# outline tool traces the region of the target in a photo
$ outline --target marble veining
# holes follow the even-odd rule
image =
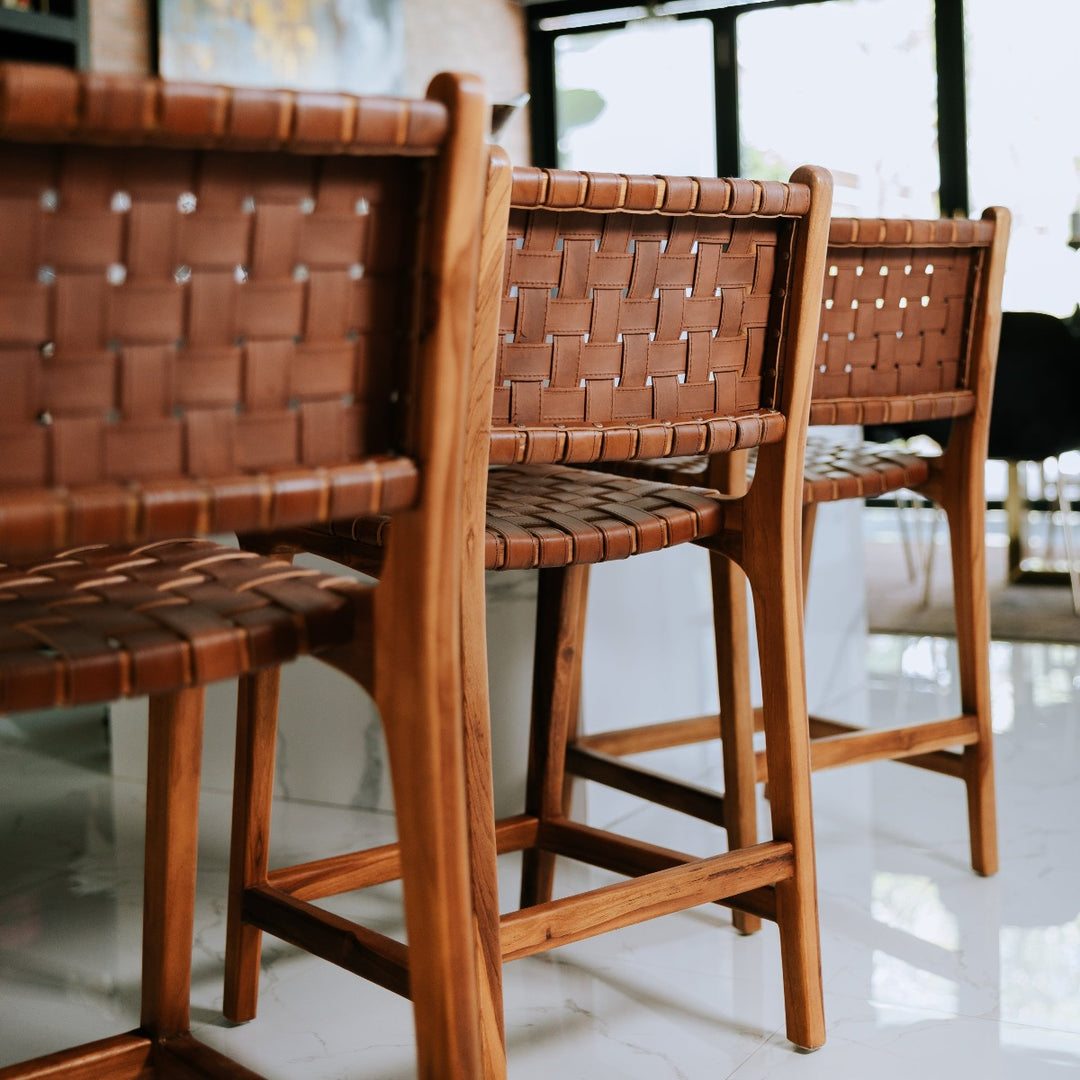
[[[815,792],[828,1044],[814,1055],[798,1052],[785,1040],[777,939],[772,927],[746,939],[735,934],[723,908],[700,908],[506,966],[506,1012],[512,1077],[577,1080],[832,1080],[850,1078],[945,1080],[958,1075],[1037,1080],[1074,1076],[1080,1068],[1080,791],[1078,781],[1080,650],[1069,646],[995,645],[995,695],[1009,695],[1014,708],[997,736],[1002,870],[992,879],[978,879],[968,869],[965,815],[959,789],[943,778],[886,763],[816,775]],[[134,1025],[137,1020],[142,791],[139,782],[109,775],[105,728],[97,719],[13,718],[0,720],[0,1001],[0,1065]],[[407,1002],[278,942],[267,941],[258,1019],[235,1028],[220,1017],[228,797],[208,790],[202,803],[198,917],[194,953],[193,1020],[200,1037],[274,1080],[325,1080],[374,1076],[405,1080],[413,1076],[411,1015]],[[878,721],[887,722],[898,713],[935,715],[949,708],[951,646],[904,638],[872,638],[868,700]],[[393,818],[385,812],[281,799],[275,809],[274,849],[279,860],[306,853],[316,826],[332,851],[393,837]],[[708,828],[652,808],[615,811],[644,838],[706,851],[715,841]],[[391,932],[400,932],[399,891],[391,886],[334,902]],[[559,870],[563,889],[608,880],[600,871],[569,865]],[[719,764],[675,750],[689,775],[716,780]],[[511,857],[501,867],[504,896],[513,897],[517,866]]]

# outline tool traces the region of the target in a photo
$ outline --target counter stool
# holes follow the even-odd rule
[[[907,488],[943,506],[950,528],[957,631],[961,714],[954,718],[882,729],[863,729],[849,723],[810,716],[812,768],[819,769],[889,759],[959,778],[966,787],[972,864],[977,874],[994,874],[998,867],[989,673],[989,615],[986,586],[984,471],[1001,313],[1001,289],[1010,219],[1007,210],[992,207],[978,220],[839,219],[832,221],[806,453],[803,495],[803,577],[808,575],[817,505],[844,499],[864,499]],[[640,765],[622,759],[630,754],[724,737],[724,755],[746,756],[754,727],[744,671],[731,663],[735,651],[718,649],[722,715],[663,722],[639,729],[616,729],[578,737],[567,754],[568,771],[694,813],[677,781],[666,779],[643,791]],[[830,437],[824,426],[938,420],[951,418],[952,435],[941,457],[922,457],[873,442],[846,443]],[[708,460],[699,457],[619,466],[635,476],[693,484],[706,475]],[[713,606],[717,641],[747,638],[746,609],[725,599]],[[755,786],[742,782],[745,774],[725,769],[725,807],[753,822]],[[768,778],[768,760],[758,751],[756,779]],[[729,702],[737,715],[723,719]],[[747,477],[754,477],[752,454]]]
[[[313,653],[372,689],[386,727],[396,788],[420,1074],[448,1079],[480,1074],[474,919],[469,896],[458,630],[464,379],[470,353],[484,165],[486,106],[475,79],[440,75],[423,101],[245,90],[0,63],[0,558],[0,707],[7,711],[75,705],[146,694],[150,699],[141,1020],[132,1032],[0,1069],[2,1080],[255,1076],[190,1036],[189,999],[204,685]],[[392,513],[395,532],[377,588],[189,535],[310,525],[335,516]]]
[[[469,395],[475,423],[491,423],[490,439],[471,446],[473,455],[492,464],[486,486],[467,490],[463,609],[474,899],[484,928],[496,893],[485,851],[525,851],[527,871],[521,909],[502,915],[500,933],[486,938],[487,981],[495,986],[503,962],[702,903],[719,902],[779,923],[789,1038],[802,1047],[819,1047],[824,1038],[805,712],[799,534],[803,447],[832,183],[825,171],[805,166],[786,183],[514,169],[512,180],[494,155],[478,302],[478,349]],[[772,839],[702,859],[574,822],[563,802],[563,748],[574,723],[588,566],[688,542],[698,543],[743,567],[758,592],[761,638],[774,671],[762,710],[774,797]],[[492,822],[483,573],[510,568],[541,571],[526,813]],[[704,451],[737,460],[751,446],[759,448],[757,481],[743,497],[721,495],[710,482],[701,488],[615,478],[606,471],[612,461]],[[271,886],[291,894],[281,908],[395,878],[397,847],[393,846],[269,871]],[[393,545],[395,522],[369,517],[337,521],[329,528],[280,531],[272,540],[278,550],[310,551],[378,575],[384,544]],[[570,857],[627,875],[631,880],[550,901],[548,897],[556,855]],[[239,885],[241,924],[274,928],[260,903],[266,889],[265,862]],[[230,951],[225,1012],[235,1007],[227,988],[254,980],[259,956]],[[248,812],[233,845],[258,854],[267,819]],[[266,736],[267,756],[251,770],[263,785],[273,770]]]
[[[1080,448],[1080,419],[1074,406],[1080,392],[1080,341],[1075,318],[1064,319],[1043,312],[1003,311],[989,430],[987,457],[1007,463],[1005,504],[1008,542],[1007,561],[1008,581],[1036,584],[1070,583],[1074,612],[1080,616],[1080,564],[1077,560],[1066,487],[1056,458]],[[1061,522],[1065,553],[1065,565],[1029,555],[1025,537],[1030,483],[1020,475],[1022,465],[1037,466],[1041,473],[1041,505],[1052,518],[1055,508]],[[950,420],[867,426],[866,437],[883,442],[928,435],[943,446],[949,441]],[[1047,484],[1046,465],[1051,464],[1057,479]],[[930,559],[922,567],[929,592]]]

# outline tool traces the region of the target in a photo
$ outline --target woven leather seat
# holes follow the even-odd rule
[[[117,1080],[152,1076],[255,1079],[252,1072],[191,1038],[189,1003],[204,686],[240,675],[242,699],[255,691],[258,670],[313,653],[372,691],[387,730],[396,784],[420,1072],[449,1079],[480,1074],[481,1041],[468,861],[458,655],[463,382],[470,354],[475,286],[485,150],[483,96],[473,79],[441,75],[423,101],[245,90],[0,63],[0,559],[0,710],[38,709],[150,695],[141,1019],[134,1031],[0,1069],[3,1080],[37,1077]],[[378,587],[200,538],[199,534],[309,525],[356,513],[393,514],[395,537]],[[244,757],[254,733],[240,732],[237,752]]]
[[[518,466],[493,469],[488,478],[484,569],[489,570],[534,570],[595,563],[655,551],[721,530],[726,507],[718,491],[676,487],[669,483],[630,482],[610,475],[559,466]],[[321,533],[303,533],[305,543],[360,568],[377,571],[381,550],[392,530],[391,519],[380,516],[332,523]],[[327,535],[339,538],[344,545],[332,547]]]
[[[884,729],[870,729],[810,716],[812,767],[818,769],[890,758],[961,779],[967,792],[972,864],[979,874],[993,874],[998,867],[989,676],[989,619],[986,589],[984,469],[1000,320],[1000,296],[1009,224],[1008,211],[991,208],[977,221],[836,220],[832,224],[810,424],[815,425],[951,420],[953,436],[941,457],[920,457],[877,443],[846,443],[830,437],[825,427],[812,427],[807,441],[803,494],[804,581],[808,579],[815,510],[818,504],[911,488],[945,508],[950,526],[958,641],[960,716]],[[731,839],[754,834],[754,780],[767,777],[767,765],[759,752],[755,768],[748,683],[727,649],[718,651],[722,715],[661,722],[637,729],[614,729],[581,737],[570,749],[567,768],[574,774],[627,790],[727,826]],[[724,755],[746,764],[725,770],[726,794],[705,798],[699,788],[656,776],[625,757],[649,750],[718,738],[724,738]],[[625,463],[615,467],[633,476],[699,484],[709,461],[700,457],[673,462]],[[746,612],[739,597],[725,594],[713,607],[718,641],[746,639]],[[753,478],[752,453],[746,476]]]
[[[491,425],[491,438],[467,444],[467,461],[493,465],[486,482],[466,490],[462,609],[474,902],[484,937],[486,984],[498,988],[502,962],[712,900],[777,921],[781,936],[789,1039],[810,1048],[824,1041],[807,761],[798,574],[802,455],[831,184],[824,171],[805,167],[789,183],[622,176],[529,169],[509,169],[496,151],[491,166],[478,303],[478,344],[469,391],[473,426]],[[585,585],[589,564],[686,542],[700,543],[737,560],[762,590],[763,634],[784,677],[772,681],[763,711],[776,798],[772,840],[701,859],[571,821],[562,799],[564,746],[576,714],[575,678],[583,640]],[[491,787],[484,595],[485,569],[539,569],[533,724],[525,813],[494,824]],[[607,466],[621,460],[710,449],[721,460],[758,447],[760,481],[746,498],[721,495],[711,479],[699,488],[611,477]],[[382,573],[382,544],[392,551],[396,522],[362,517],[319,528],[276,532],[267,550],[310,551],[375,574]],[[270,879],[308,899],[328,896],[395,877],[394,846],[273,870]],[[631,880],[550,901],[555,856],[575,858],[629,876]],[[496,852],[524,851],[526,871],[521,908],[499,916],[491,857]],[[255,952],[230,957],[231,978],[251,978],[259,960]],[[252,851],[260,844],[262,821],[250,817],[234,843]],[[267,777],[266,761],[253,764],[253,775]],[[226,1014],[234,1012],[227,981]]]
[[[932,472],[927,456],[902,451],[873,442],[838,443],[822,431],[810,430],[805,446],[803,499],[806,504],[872,497],[906,488],[913,489],[926,482]],[[631,469],[634,476],[662,482],[696,486],[707,479],[708,459],[704,456],[691,456],[634,463]],[[755,451],[749,451],[747,459],[747,477],[752,480],[756,457]]]
[[[351,641],[358,593],[353,580],[336,578],[204,540],[159,541],[130,549],[104,545],[61,552],[41,562],[0,570],[0,678],[5,708],[10,711],[77,705],[200,686],[305,653],[319,652]]]

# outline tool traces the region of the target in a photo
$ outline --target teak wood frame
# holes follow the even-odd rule
[[[437,75],[424,101],[242,90],[0,64],[0,211],[6,259],[0,286],[0,340],[6,372],[26,373],[18,392],[2,396],[4,453],[0,461],[0,553],[25,559],[32,572],[5,567],[0,591],[0,706],[29,709],[151,694],[141,1019],[135,1031],[0,1069],[2,1080],[133,1080],[150,1076],[255,1080],[255,1074],[191,1037],[189,1010],[203,686],[313,652],[371,690],[386,729],[396,790],[419,1076],[453,1080],[482,1074],[474,920],[470,895],[460,662],[460,546],[466,374],[470,363],[486,151],[486,101],[477,79]],[[394,539],[375,587],[202,541],[176,541],[173,536],[307,524],[380,508],[394,517]],[[151,560],[152,550],[196,544],[196,560]],[[210,563],[255,570],[210,577],[195,571]],[[57,374],[97,374],[76,394]],[[293,260],[302,251],[313,265],[300,273]],[[131,569],[149,563],[152,577],[140,581]]]
[[[872,443],[841,444],[822,430],[812,432],[806,454],[803,520],[804,581],[808,583],[816,508],[823,503],[910,489],[944,507],[949,525],[957,628],[960,714],[952,718],[874,729],[810,715],[812,769],[817,770],[889,759],[961,779],[966,791],[972,867],[983,876],[998,869],[989,665],[990,628],[986,581],[984,477],[995,366],[1001,322],[1001,293],[1010,221],[1008,210],[994,206],[976,220],[837,219],[832,228],[810,425],[885,423],[952,418],[952,434],[941,457],[921,457]],[[733,845],[754,837],[755,783],[769,779],[765,755],[753,749],[753,731],[762,725],[751,706],[745,659],[747,630],[744,586],[724,580],[714,602],[721,714],[578,735],[567,749],[567,771],[726,827]],[[707,791],[626,760],[627,755],[718,739],[724,742],[725,793]],[[627,464],[627,471],[700,483],[704,461]]]
[[[491,429],[491,438],[469,441],[466,473],[478,477],[470,462],[507,464],[466,491],[462,610],[464,677],[474,906],[483,950],[481,999],[488,1042],[487,1077],[501,1076],[503,1029],[500,988],[502,962],[712,900],[778,921],[781,934],[788,1036],[801,1047],[819,1047],[824,1037],[805,712],[800,527],[802,456],[832,181],[824,169],[802,168],[789,185],[513,170],[495,150],[490,171],[478,305],[478,347],[469,391],[471,431]],[[759,593],[759,631],[776,663],[763,711],[774,790],[772,839],[702,860],[573,822],[564,814],[562,743],[576,705],[587,563],[677,542],[661,524],[670,510],[671,534],[705,544],[747,572]],[[765,321],[778,362],[750,390],[762,404],[636,422],[618,418],[552,423],[535,411],[531,419],[514,415],[513,394],[521,374],[495,371],[507,352],[503,319],[514,320],[516,343],[547,342],[550,366],[553,334],[518,311],[553,292],[544,275],[535,280],[526,237],[521,279],[513,268],[517,241],[534,216],[545,230],[562,218],[581,223],[657,218],[754,221],[786,238],[777,247],[778,285]],[[270,803],[245,799],[236,819],[230,935],[239,942],[239,925],[258,926],[401,993],[408,956],[401,945],[328,914],[312,901],[394,879],[401,872],[397,845],[269,870],[265,848]],[[528,565],[541,570],[529,789],[525,814],[494,823],[491,789],[484,594],[484,570]],[[646,485],[563,466],[691,447],[716,449],[720,471],[744,460],[741,446],[760,444],[758,479],[743,498],[725,498],[712,489],[685,496],[677,486]],[[325,530],[278,533],[274,550],[311,551],[371,573],[380,573],[381,544],[394,525],[360,519]],[[579,527],[566,512],[530,517],[543,483],[569,497],[596,497],[604,510],[603,483],[639,499],[621,520],[600,516]],[[628,875],[632,880],[556,900],[547,897],[556,854],[572,857]],[[225,1010],[234,1020],[253,1017],[258,971],[257,940],[250,949],[229,949]],[[528,864],[522,909],[499,916],[494,855],[524,850]],[[266,725],[263,760],[248,762],[238,790],[271,784],[274,701],[268,693],[268,707],[242,722]],[[510,386],[510,413],[492,423],[492,386]],[[561,252],[577,241],[551,235],[549,252]],[[675,523],[692,520],[684,504],[695,505],[694,532],[681,532]],[[715,308],[739,312],[741,300],[721,301],[716,287]],[[643,493],[665,504],[652,517]],[[605,240],[587,241],[589,253],[604,248]],[[525,516],[504,516],[507,501]],[[526,387],[526,401],[536,405],[535,388]]]

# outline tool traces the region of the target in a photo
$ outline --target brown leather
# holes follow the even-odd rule
[[[0,709],[4,712],[97,702],[206,684],[349,641],[362,595],[353,579],[334,577],[201,539],[163,541],[130,550],[103,546],[72,550],[28,566],[0,569]]]
[[[493,469],[488,479],[488,516],[485,547],[485,568],[491,570],[548,568],[613,560],[658,550],[718,532],[724,525],[724,504],[719,493],[701,488],[681,488],[662,483],[637,482],[585,470],[556,466],[518,466]]]
[[[785,423],[776,402],[778,339],[766,333],[790,270],[791,214],[804,213],[810,197],[806,185],[736,180],[642,177],[516,168],[508,235],[493,409],[491,463],[578,463],[727,450],[779,440]]]
[[[972,301],[995,232],[992,220],[975,220],[832,219],[810,417],[810,425],[856,425],[969,416],[976,405],[969,378]],[[803,502],[810,503],[881,494],[926,481],[930,467],[892,449],[868,442],[852,447],[812,432],[807,441]],[[611,467],[624,475],[689,483],[701,482],[706,461],[695,463],[679,458]]]
[[[902,489],[917,487],[928,479],[931,469],[930,459],[870,442],[842,444],[820,436],[811,436],[807,442],[804,470],[804,503],[819,503],[855,498],[867,498]]]
[[[967,374],[972,295],[994,232],[993,222],[981,220],[834,219],[831,228],[810,424],[856,424],[944,418],[968,414],[974,406]]]
[[[201,83],[168,82],[136,76],[96,73],[78,73],[54,67],[6,62],[0,65],[0,136],[16,139],[113,144],[211,146],[222,148],[368,154],[374,152],[433,154],[446,138],[448,124],[447,109],[438,101],[233,87]]]
[[[931,467],[927,457],[871,442],[841,443],[821,431],[808,434],[805,448],[804,465],[803,502],[809,504],[835,501],[852,498],[866,498],[922,484],[929,478]],[[701,455],[615,464],[608,467],[615,473],[626,471],[630,476],[659,483],[700,485],[707,481],[708,457]],[[752,449],[748,455],[747,478],[752,480],[757,454]]]
[[[138,542],[155,536],[261,528],[408,507],[417,495],[416,469],[400,452],[409,448],[409,428],[393,421],[404,395],[401,327],[416,326],[411,290],[400,270],[414,242],[415,206],[422,202],[427,164],[447,126],[442,104],[165,85],[155,80],[87,76],[26,65],[3,65],[0,69],[0,224],[5,257],[0,273],[0,551],[25,552],[107,540]],[[105,156],[89,142],[122,142]],[[392,157],[372,157],[383,146],[407,151]],[[204,148],[240,145],[246,153]]]
[[[457,511],[462,483],[463,382],[472,338],[487,108],[477,79],[437,75],[425,101],[236,89],[0,62],[0,558],[18,565],[0,566],[0,712],[150,695],[142,1000],[139,1030],[2,1069],[4,1077],[255,1076],[189,1037],[189,1001],[203,685],[243,674],[242,698],[269,669],[312,652],[371,690],[390,736],[423,749],[391,757],[409,776],[395,776],[420,1074],[451,1077],[479,1074],[481,1036],[468,886],[458,663]],[[404,511],[397,574],[373,586],[186,535],[309,525],[336,517]],[[255,754],[255,736],[238,727],[238,762]],[[393,618],[375,620],[375,592]]]
[[[657,475],[656,482],[629,479],[567,466],[500,466],[489,473],[484,560],[485,570],[547,569],[577,564],[591,564],[658,550],[718,532],[725,526],[727,511],[736,512],[719,492],[701,487],[685,487]],[[274,549],[284,552],[308,551],[376,575],[393,531],[392,519],[384,516],[335,522],[323,528],[286,530],[274,534]],[[698,458],[673,460],[697,462]]]

